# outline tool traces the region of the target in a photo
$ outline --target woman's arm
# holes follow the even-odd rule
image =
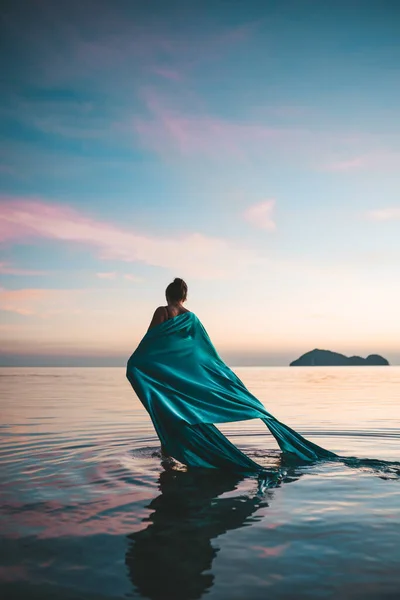
[[[155,326],[160,324],[167,320],[166,317],[166,311],[165,307],[159,306],[155,311],[151,322],[148,329],[149,330]]]

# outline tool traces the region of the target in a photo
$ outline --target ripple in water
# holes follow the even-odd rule
[[[341,460],[306,465],[282,456],[263,424],[252,421],[218,426],[230,439],[259,463],[277,474],[263,481],[214,470],[189,470],[175,462],[162,460],[158,443],[148,417],[125,380],[124,369],[0,369],[2,397],[0,430],[1,490],[1,590],[4,598],[143,598],[162,599],[219,598],[291,598],[295,589],[297,598],[395,598],[399,588],[400,490],[400,368],[360,368],[336,369],[237,369],[240,377],[274,415],[319,444],[341,455]]]

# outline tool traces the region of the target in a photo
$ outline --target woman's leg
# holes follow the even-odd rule
[[[161,454],[162,458],[168,458],[169,456],[164,445],[162,443],[161,446]]]

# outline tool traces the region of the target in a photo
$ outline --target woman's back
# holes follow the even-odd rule
[[[185,308],[181,305],[174,305],[170,304],[164,307],[166,314],[166,319],[174,318],[175,317],[181,314],[185,313],[190,312],[189,310]]]

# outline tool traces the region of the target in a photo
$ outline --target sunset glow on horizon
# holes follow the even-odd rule
[[[400,43],[398,33],[399,9],[374,0],[363,3],[255,2],[227,4],[219,1],[158,3],[100,2],[62,4],[46,1],[21,12],[17,3],[6,2],[1,21],[3,45],[2,64],[0,187],[0,364],[123,364],[145,333],[155,308],[165,303],[164,290],[173,277],[183,277],[190,287],[187,307],[198,315],[221,354],[233,365],[283,364],[316,347],[352,354],[382,353],[392,364],[400,364],[400,147],[399,90]]]

